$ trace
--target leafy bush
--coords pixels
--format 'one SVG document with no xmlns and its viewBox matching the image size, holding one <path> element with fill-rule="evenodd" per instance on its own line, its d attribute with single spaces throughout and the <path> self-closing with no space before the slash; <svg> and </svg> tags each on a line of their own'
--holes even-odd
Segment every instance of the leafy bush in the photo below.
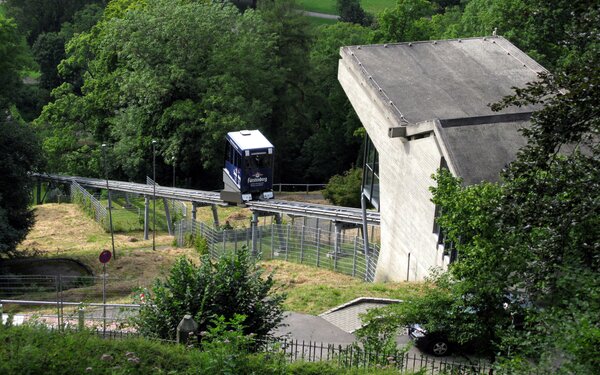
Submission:
<svg viewBox="0 0 600 375">
<path fill-rule="evenodd" d="M 143 335 L 167 339 L 175 339 L 176 327 L 185 314 L 191 314 L 199 326 L 199 331 L 209 331 L 214 325 L 213 320 L 221 316 L 230 321 L 236 314 L 245 316 L 244 325 L 244 334 L 254 333 L 257 339 L 265 338 L 281 321 L 283 317 L 282 303 L 285 296 L 273 291 L 274 281 L 272 275 L 262 276 L 262 270 L 257 267 L 251 258 L 247 248 L 243 248 L 235 254 L 225 255 L 214 262 L 206 255 L 202 257 L 201 265 L 197 266 L 185 258 L 177 259 L 166 281 L 156 280 L 150 291 L 143 291 L 144 300 L 138 317 L 134 319 L 134 323 Z"/>
<path fill-rule="evenodd" d="M 341 368 L 336 363 L 326 362 L 297 362 L 287 365 L 281 355 L 270 353 L 250 353 L 248 345 L 253 339 L 242 333 L 243 318 L 238 316 L 228 321 L 223 318 L 216 319 L 211 330 L 207 333 L 201 350 L 183 345 L 176 345 L 140 338 L 129 338 L 114 340 L 104 339 L 89 331 L 75 332 L 69 331 L 63 332 L 53 331 L 41 324 L 34 326 L 0 327 L 0 373 L 4 375 L 38 374 L 42 373 L 55 374 L 162 374 L 284 374 L 305 375 L 362 374 L 397 374 L 397 370 L 376 368 Z"/>
<path fill-rule="evenodd" d="M 334 204 L 349 207 L 361 207 L 361 199 L 362 169 L 358 168 L 348 170 L 344 175 L 335 175 L 330 179 L 323 192 L 323 196 Z"/>
<path fill-rule="evenodd" d="M 0 326 L 0 340 L 3 344 L 0 348 L 0 374 L 81 374 L 85 373 L 100 374 L 153 374 L 158 373 L 181 374 L 199 374 L 203 373 L 224 374 L 270 374 L 285 373 L 285 365 L 278 356 L 269 356 L 249 353 L 221 340 L 214 340 L 209 347 L 200 350 L 182 345 L 167 344 L 140 338 L 110 340 L 102 339 L 90 331 L 76 332 L 53 332 L 41 324 L 37 326 L 21 326 L 8 328 Z M 228 333 L 230 337 L 236 333 Z"/>
<path fill-rule="evenodd" d="M 201 255 L 207 255 L 209 254 L 209 250 L 207 241 L 205 237 L 199 235 L 195 238 L 194 242 L 194 246 L 197 252 Z"/>
<path fill-rule="evenodd" d="M 254 349 L 256 344 L 255 335 L 252 334 L 248 335 L 244 334 L 244 326 L 245 316 L 236 314 L 228 322 L 222 315 L 211 322 L 212 326 L 206 331 L 201 332 L 200 336 L 201 340 L 201 347 L 204 352 L 209 353 L 207 357 L 207 372 L 217 372 L 235 374 L 239 373 L 240 369 L 246 368 L 248 373 L 254 373 L 265 372 L 264 365 L 258 365 L 252 361 L 249 361 L 249 355 Z M 284 362 L 275 360 L 273 364 L 278 368 L 277 363 L 282 364 Z"/>
</svg>

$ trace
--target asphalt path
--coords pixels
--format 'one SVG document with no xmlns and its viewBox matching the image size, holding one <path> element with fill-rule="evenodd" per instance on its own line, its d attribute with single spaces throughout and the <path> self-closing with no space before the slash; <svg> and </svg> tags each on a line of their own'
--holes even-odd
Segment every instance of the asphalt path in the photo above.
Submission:
<svg viewBox="0 0 600 375">
<path fill-rule="evenodd" d="M 323 13 L 307 11 L 302 11 L 302 14 L 306 16 L 314 17 L 319 18 L 336 20 L 339 19 L 339 16 L 337 15 Z"/>
<path fill-rule="evenodd" d="M 332 344 L 336 346 L 340 345 L 344 347 L 358 341 L 354 334 L 346 332 L 333 324 L 318 316 L 291 312 L 287 312 L 281 326 L 273 332 L 276 337 L 283 337 L 289 340 L 296 340 L 299 342 L 323 344 L 323 345 Z M 410 356 L 439 359 L 415 347 L 409 337 L 405 329 L 397 336 L 396 340 L 398 347 L 409 347 L 408 352 Z M 483 359 L 469 355 L 459 354 L 443 357 L 444 361 L 453 362 L 463 362 L 477 363 Z"/>
</svg>

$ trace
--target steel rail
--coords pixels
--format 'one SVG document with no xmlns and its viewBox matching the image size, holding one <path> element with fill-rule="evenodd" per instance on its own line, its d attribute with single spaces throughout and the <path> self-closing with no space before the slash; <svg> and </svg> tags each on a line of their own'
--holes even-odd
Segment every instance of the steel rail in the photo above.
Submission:
<svg viewBox="0 0 600 375">
<path fill-rule="evenodd" d="M 259 211 L 274 212 L 285 214 L 312 217 L 347 223 L 362 224 L 363 219 L 361 209 L 337 206 L 277 200 L 271 200 L 267 201 L 252 201 L 245 203 L 248 207 Z M 380 213 L 368 211 L 366 219 L 369 225 L 380 225 Z"/>
<path fill-rule="evenodd" d="M 255 201 L 245 202 L 248 208 L 256 211 L 303 216 L 355 224 L 362 224 L 363 220 L 361 208 L 355 208 L 277 200 L 270 200 L 266 201 Z M 224 206 L 229 206 L 227 202 L 221 201 L 219 192 L 214 192 L 161 186 L 156 184 L 156 197 Z M 65 183 L 76 182 L 83 186 L 101 189 L 106 188 L 106 180 L 91 178 L 50 174 L 39 174 L 35 173 L 30 176 L 43 180 Z M 154 194 L 152 185 L 120 181 L 108 180 L 112 190 L 141 194 L 150 197 Z M 380 212 L 367 211 L 366 221 L 370 225 L 380 225 Z"/>
</svg>

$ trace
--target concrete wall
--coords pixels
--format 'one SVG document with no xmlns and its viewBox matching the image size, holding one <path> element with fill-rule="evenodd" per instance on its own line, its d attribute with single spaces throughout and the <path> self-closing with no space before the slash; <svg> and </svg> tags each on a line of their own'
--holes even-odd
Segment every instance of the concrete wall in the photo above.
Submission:
<svg viewBox="0 0 600 375">
<path fill-rule="evenodd" d="M 429 188 L 433 183 L 431 176 L 440 166 L 441 152 L 433 129 L 435 124 L 419 124 L 432 129 L 426 137 L 404 142 L 399 138 L 388 138 L 388 128 L 399 126 L 389 108 L 384 105 L 357 67 L 343 57 L 338 68 L 338 78 L 368 134 L 379 153 L 380 199 L 381 211 L 381 247 L 376 274 L 376 281 L 423 280 L 432 266 L 445 266 L 441 251 L 437 249 L 437 234 L 433 233 L 435 209 L 431 199 Z"/>
</svg>

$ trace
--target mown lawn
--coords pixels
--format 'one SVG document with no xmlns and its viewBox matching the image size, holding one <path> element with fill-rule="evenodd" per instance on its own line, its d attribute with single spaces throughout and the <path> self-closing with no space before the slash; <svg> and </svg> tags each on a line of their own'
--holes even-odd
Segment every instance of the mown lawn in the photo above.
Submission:
<svg viewBox="0 0 600 375">
<path fill-rule="evenodd" d="M 317 12 L 331 14 L 337 14 L 336 6 L 337 2 L 336 0 L 298 0 L 298 3 L 304 10 Z M 361 3 L 362 7 L 368 12 L 375 14 L 387 8 L 394 7 L 397 1 L 395 0 L 362 0 Z"/>
</svg>

